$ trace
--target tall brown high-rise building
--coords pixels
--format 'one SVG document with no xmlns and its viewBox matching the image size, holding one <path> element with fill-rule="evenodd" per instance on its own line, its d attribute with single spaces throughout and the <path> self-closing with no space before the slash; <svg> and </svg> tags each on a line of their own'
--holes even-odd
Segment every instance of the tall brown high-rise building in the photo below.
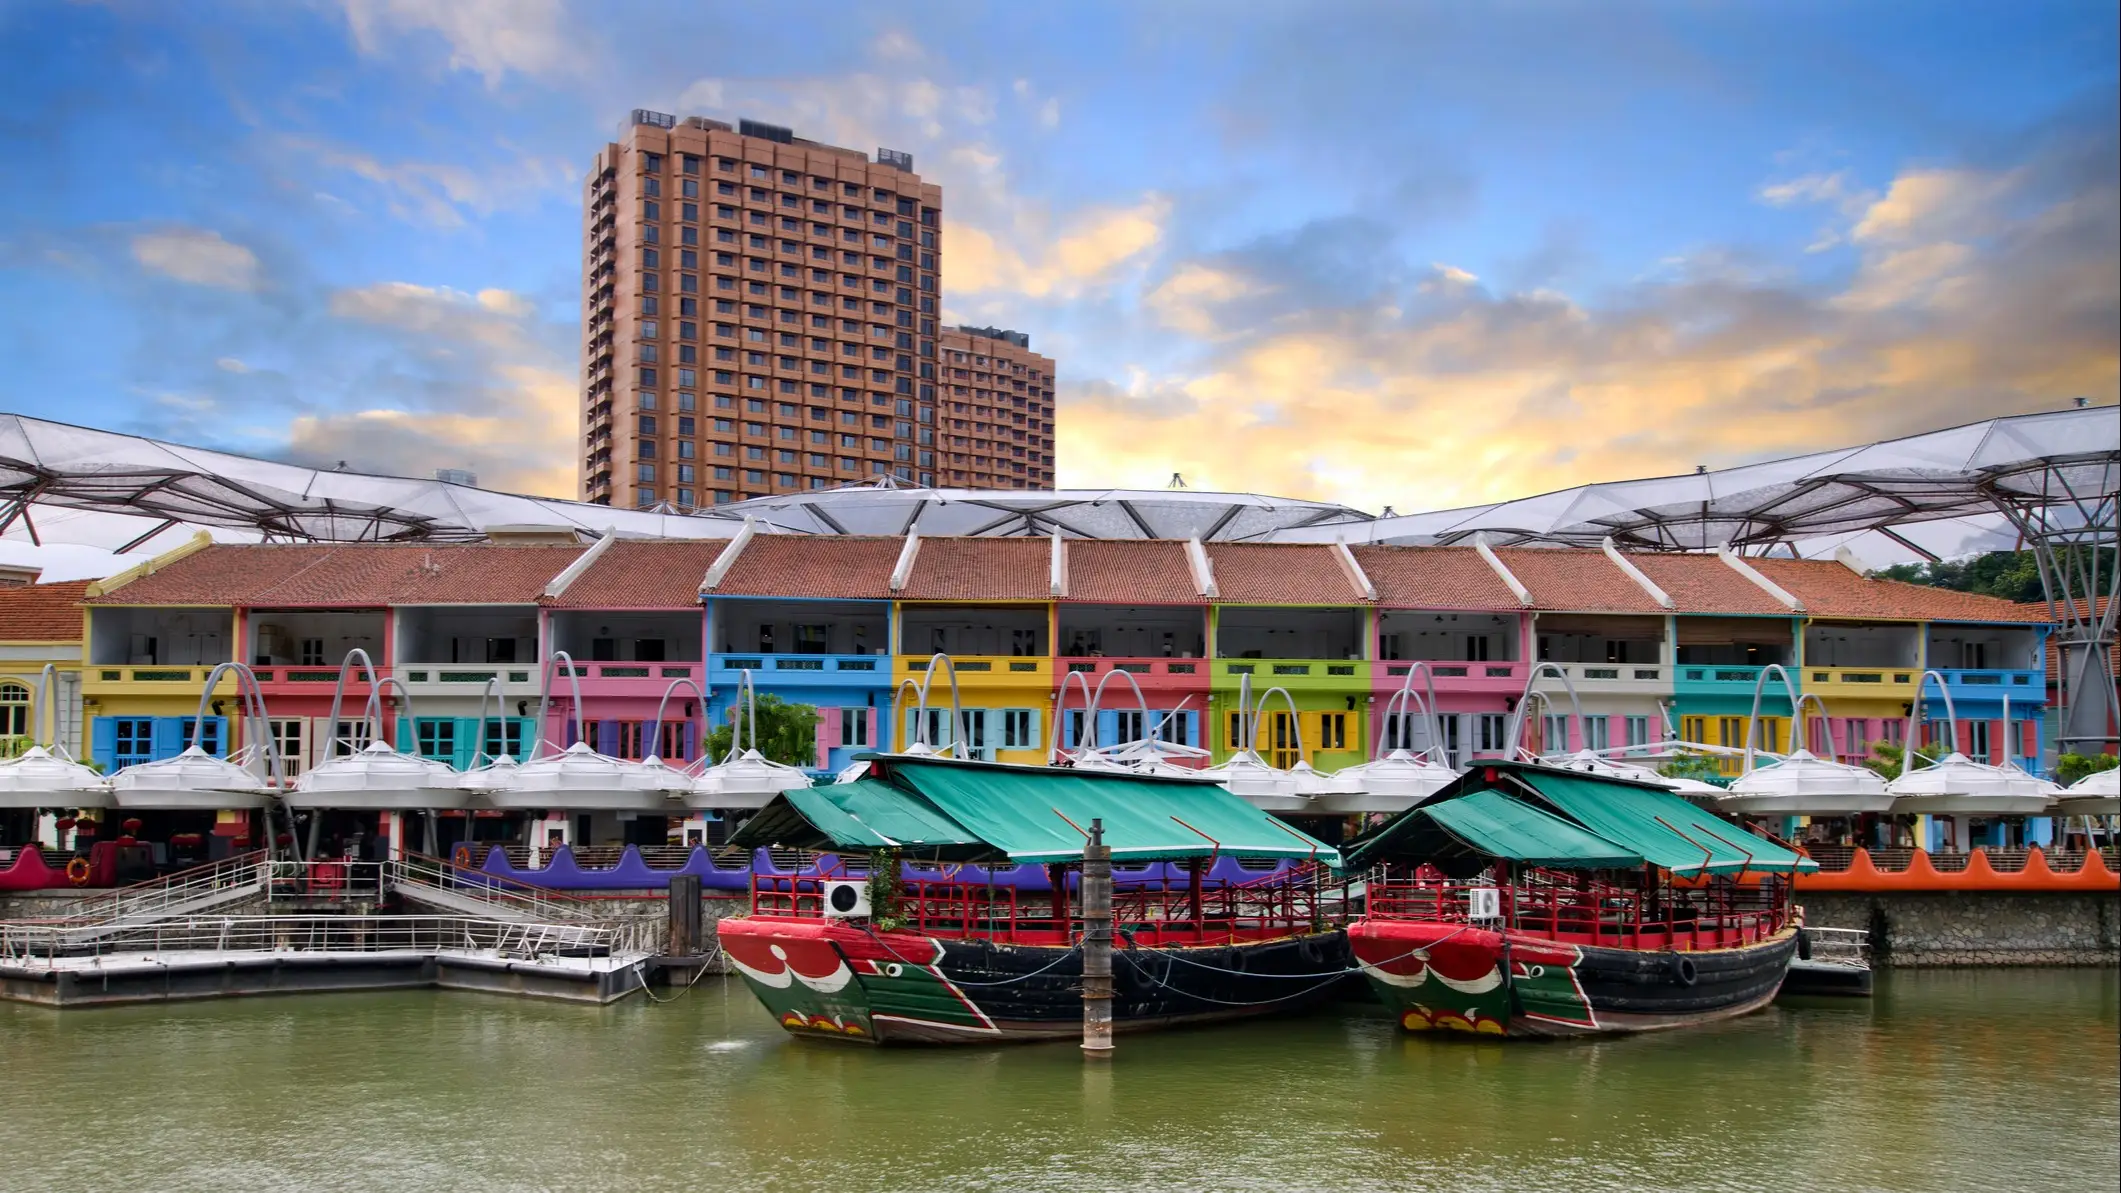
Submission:
<svg viewBox="0 0 2121 1193">
<path fill-rule="evenodd" d="M 935 468 L 938 483 L 946 487 L 986 488 L 1051 488 L 1054 480 L 1054 361 L 1030 350 L 1028 335 L 1019 332 L 959 325 L 941 330 Z"/>
<path fill-rule="evenodd" d="M 881 148 L 875 156 L 797 138 L 786 127 L 635 111 L 616 140 L 597 153 L 585 185 L 582 497 L 607 504 L 689 508 L 893 476 L 911 484 L 952 484 L 938 464 L 946 419 L 970 422 L 975 401 L 1007 424 L 1003 434 L 979 436 L 1004 452 L 997 469 L 964 467 L 1004 488 L 1051 484 L 1051 363 L 1012 343 L 1006 371 L 965 364 L 963 415 L 941 403 L 939 268 L 942 191 L 914 173 L 911 155 Z M 967 351 L 965 355 L 998 362 L 1004 353 Z"/>
</svg>

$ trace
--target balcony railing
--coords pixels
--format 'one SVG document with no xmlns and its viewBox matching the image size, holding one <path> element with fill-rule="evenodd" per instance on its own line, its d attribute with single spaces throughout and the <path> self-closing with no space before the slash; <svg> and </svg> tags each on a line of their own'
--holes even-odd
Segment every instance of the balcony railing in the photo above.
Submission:
<svg viewBox="0 0 2121 1193">
<path fill-rule="evenodd" d="M 1477 683 L 1498 683 L 1513 687 L 1521 686 L 1528 664 L 1516 661 L 1427 661 L 1424 668 L 1426 673 L 1434 676 L 1440 686 L 1451 686 L 1456 681 L 1469 681 Z M 1393 660 L 1377 664 L 1384 679 L 1402 679 L 1413 671 L 1414 661 Z"/>
<path fill-rule="evenodd" d="M 1661 686 L 1671 684 L 1675 668 L 1661 664 L 1621 663 L 1586 663 L 1569 662 L 1552 664 L 1564 672 L 1572 682 L 1595 688 L 1602 686 L 1651 685 Z M 1542 679 L 1543 683 L 1556 683 L 1548 672 Z"/>
<path fill-rule="evenodd" d="M 194 685 L 203 683 L 213 664 L 192 666 L 168 666 L 148 665 L 102 666 L 92 665 L 84 669 L 84 680 L 86 684 L 123 683 Z M 224 683 L 232 684 L 236 682 L 232 677 L 224 677 Z"/>
<path fill-rule="evenodd" d="M 1054 659 L 1044 656 L 951 656 L 951 663 L 960 679 L 1000 679 L 1018 683 L 1044 682 L 1050 684 L 1054 671 Z M 919 673 L 927 671 L 931 660 L 929 656 L 902 656 L 898 661 L 908 672 Z"/>
<path fill-rule="evenodd" d="M 462 686 L 467 690 L 479 689 L 490 680 L 497 680 L 505 684 L 535 684 L 538 680 L 538 670 L 534 665 L 512 664 L 480 665 L 407 663 L 399 665 L 394 673 L 408 685 L 429 685 Z"/>
<path fill-rule="evenodd" d="M 1063 671 L 1093 676 L 1114 671 L 1126 672 L 1139 678 L 1166 677 L 1177 681 L 1194 680 L 1205 681 L 1208 673 L 1207 660 L 1157 657 L 1145 658 L 1103 657 L 1063 657 L 1056 662 Z"/>
<path fill-rule="evenodd" d="M 1340 685 L 1369 682 L 1373 664 L 1364 660 L 1218 658 L 1213 661 L 1213 675 L 1218 681 L 1237 682 L 1241 677 L 1250 675 L 1255 688 L 1286 683 Z"/>
<path fill-rule="evenodd" d="M 756 674 L 779 675 L 792 679 L 810 676 L 845 674 L 850 678 L 876 679 L 880 682 L 888 681 L 890 670 L 889 656 L 865 655 L 798 654 L 718 654 L 712 657 L 710 668 L 718 672 L 752 671 Z"/>
<path fill-rule="evenodd" d="M 2029 696 L 2044 690 L 2044 675 L 2041 671 L 2021 669 L 1940 669 L 1939 673 L 1949 686 L 1966 688 L 1971 696 L 1989 695 L 1999 697 L 2005 693 L 2014 697 Z"/>
<path fill-rule="evenodd" d="M 1807 667 L 1803 673 L 1805 685 L 1830 685 L 1845 686 L 1858 690 L 1892 691 L 1903 688 L 1912 688 L 1921 672 L 1917 669 L 1898 667 L 1854 667 L 1825 669 Z"/>
<path fill-rule="evenodd" d="M 683 678 L 698 681 L 703 664 L 697 661 L 601 661 L 577 665 L 577 677 L 587 680 L 646 680 L 665 681 Z"/>
</svg>

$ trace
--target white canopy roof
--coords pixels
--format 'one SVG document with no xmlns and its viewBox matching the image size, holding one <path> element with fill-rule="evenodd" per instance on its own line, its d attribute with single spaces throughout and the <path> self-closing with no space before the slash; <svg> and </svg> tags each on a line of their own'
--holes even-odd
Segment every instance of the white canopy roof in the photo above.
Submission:
<svg viewBox="0 0 2121 1193">
<path fill-rule="evenodd" d="M 1594 546 L 1608 537 L 1635 549 L 1696 550 L 1830 538 L 1892 525 L 1994 514 L 2000 502 L 2059 504 L 2121 490 L 2121 421 L 2112 405 L 2002 418 L 1879 443 L 1694 474 L 1592 484 L 1491 505 L 1376 519 L 1361 527 L 1294 529 L 1275 536 L 1279 539 L 1329 541 L 1333 538 L 1402 544 L 1455 543 L 1482 533 L 1497 544 L 1533 542 Z"/>
<path fill-rule="evenodd" d="M 321 470 L 20 416 L 0 414 L 0 529 L 7 537 L 129 551 L 205 526 L 232 537 L 330 541 L 471 540 L 505 527 L 544 527 L 652 538 L 733 537 L 748 516 L 769 533 L 964 536 L 1061 535 L 1094 538 L 1454 543 L 1485 533 L 1492 541 L 1595 545 L 1610 535 L 1627 547 L 1692 549 L 1826 539 L 1899 525 L 1995 514 L 1999 501 L 2059 506 L 2121 489 L 2121 421 L 2110 406 L 2001 418 L 1892 441 L 1695 474 L 1599 483 L 1487 506 L 1378 518 L 1335 504 L 1261 495 L 1175 490 L 992 491 L 902 488 L 887 482 L 753 499 L 694 513 L 628 510 L 567 500 L 500 493 L 439 481 Z"/>
</svg>

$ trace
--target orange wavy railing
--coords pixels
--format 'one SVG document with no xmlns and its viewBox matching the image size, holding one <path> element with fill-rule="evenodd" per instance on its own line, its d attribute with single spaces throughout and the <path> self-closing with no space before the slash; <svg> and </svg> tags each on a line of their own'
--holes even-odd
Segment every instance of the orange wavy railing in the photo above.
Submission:
<svg viewBox="0 0 2121 1193">
<path fill-rule="evenodd" d="M 1937 870 L 1926 851 L 1914 850 L 1905 869 L 1886 871 L 1875 866 L 1868 849 L 1856 848 L 1846 869 L 1798 875 L 1797 891 L 1894 892 L 1943 891 L 2060 892 L 2121 891 L 2121 876 L 2108 867 L 2101 853 L 2088 850 L 2079 869 L 2063 873 L 2049 867 L 2044 852 L 2037 847 L 2028 850 L 2022 870 L 1998 870 L 1993 867 L 1984 848 L 1974 848 L 1962 871 Z"/>
</svg>

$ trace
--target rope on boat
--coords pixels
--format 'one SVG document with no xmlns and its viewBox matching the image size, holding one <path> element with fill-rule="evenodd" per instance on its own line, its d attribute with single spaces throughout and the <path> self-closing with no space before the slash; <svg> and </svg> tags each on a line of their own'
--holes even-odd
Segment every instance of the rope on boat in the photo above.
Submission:
<svg viewBox="0 0 2121 1193">
<path fill-rule="evenodd" d="M 645 975 L 646 961 L 638 962 L 631 969 L 640 985 L 640 990 L 653 1002 L 659 1004 L 673 1003 L 685 996 L 723 953 L 718 941 L 714 949 L 696 970 L 692 977 L 678 993 L 668 997 L 659 997 L 649 986 Z"/>
<path fill-rule="evenodd" d="M 1077 944 L 1059 955 L 1049 964 L 1032 972 L 993 982 L 978 982 L 950 978 L 946 979 L 954 986 L 985 988 L 1004 986 L 1028 980 L 1048 972 L 1081 951 L 1081 945 Z M 920 968 L 935 968 L 931 965 L 917 962 L 906 958 L 869 928 L 864 927 L 867 934 L 881 947 L 902 963 Z"/>
<path fill-rule="evenodd" d="M 1236 1007 L 1265 1006 L 1302 997 L 1324 988 L 1342 979 L 1349 971 L 1337 972 L 1325 980 L 1293 993 L 1260 1000 L 1235 1001 L 1218 999 L 1170 986 L 1166 980 L 1154 976 L 1137 960 L 1126 951 L 1116 955 L 1126 957 L 1146 979 L 1181 997 L 1218 1005 Z M 1224 971 L 1235 973 L 1242 971 Z"/>
</svg>

